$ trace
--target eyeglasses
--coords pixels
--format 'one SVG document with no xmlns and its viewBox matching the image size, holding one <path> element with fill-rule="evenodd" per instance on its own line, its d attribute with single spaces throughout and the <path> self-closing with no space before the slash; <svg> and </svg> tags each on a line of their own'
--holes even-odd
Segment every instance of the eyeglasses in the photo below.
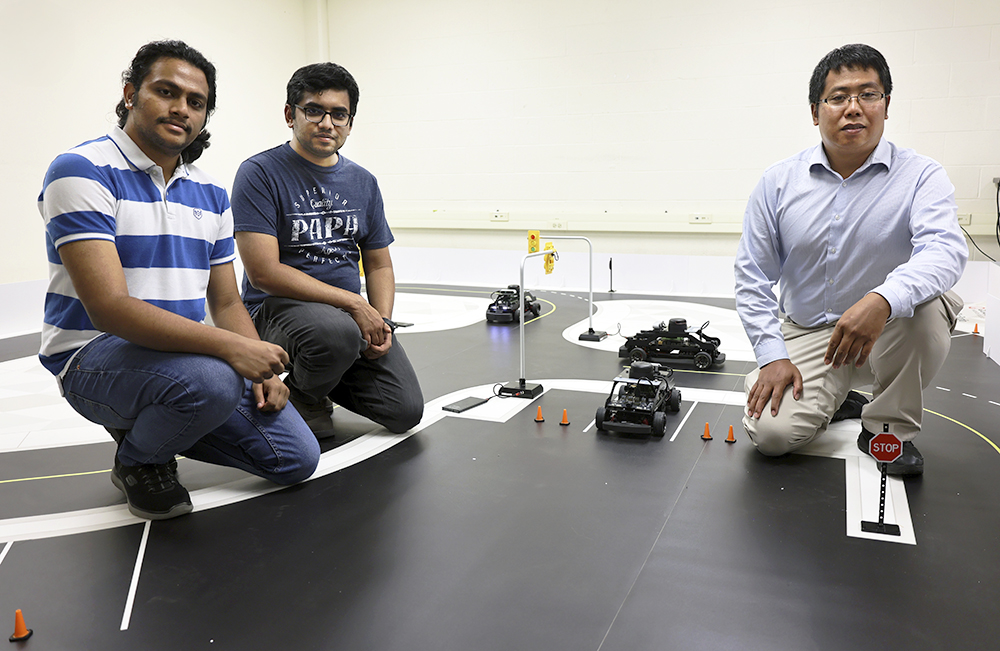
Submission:
<svg viewBox="0 0 1000 651">
<path fill-rule="evenodd" d="M 824 103 L 833 108 L 842 108 L 849 104 L 851 100 L 856 99 L 860 105 L 869 106 L 874 104 L 886 97 L 886 93 L 868 91 L 854 96 L 843 94 L 837 94 L 821 100 Z"/>
<path fill-rule="evenodd" d="M 294 106 L 302 111 L 307 121 L 318 124 L 322 122 L 327 114 L 329 115 L 334 126 L 347 126 L 351 121 L 353 116 L 349 112 L 341 110 L 327 111 L 317 107 L 312 106 L 306 107 L 296 105 Z"/>
</svg>

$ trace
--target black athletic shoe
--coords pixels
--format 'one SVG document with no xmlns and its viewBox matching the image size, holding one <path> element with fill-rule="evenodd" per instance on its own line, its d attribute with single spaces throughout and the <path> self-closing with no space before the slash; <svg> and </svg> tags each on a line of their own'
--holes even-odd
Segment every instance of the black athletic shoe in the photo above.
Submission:
<svg viewBox="0 0 1000 651">
<path fill-rule="evenodd" d="M 172 460 L 165 464 L 130 466 L 123 465 L 116 456 L 111 476 L 112 483 L 125 494 L 130 512 L 139 517 L 154 520 L 168 519 L 191 512 L 193 508 L 188 491 L 178 482 L 176 461 Z"/>
<path fill-rule="evenodd" d="M 897 476 L 914 476 L 923 474 L 924 460 L 921 454 L 911 441 L 904 441 L 902 448 L 902 456 L 894 462 L 888 464 L 886 474 Z M 874 434 L 863 427 L 858 439 L 858 448 L 865 453 L 869 455 L 869 444 Z"/>
<path fill-rule="evenodd" d="M 848 393 L 846 398 L 837 410 L 831 419 L 831 423 L 853 418 L 860 418 L 863 406 L 870 401 L 859 393 L 853 390 Z"/>
</svg>

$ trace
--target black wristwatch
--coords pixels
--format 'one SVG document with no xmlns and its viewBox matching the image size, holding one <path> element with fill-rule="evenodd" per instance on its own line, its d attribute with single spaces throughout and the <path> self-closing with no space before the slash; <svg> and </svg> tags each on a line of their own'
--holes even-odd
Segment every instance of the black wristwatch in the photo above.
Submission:
<svg viewBox="0 0 1000 651">
<path fill-rule="evenodd" d="M 398 326 L 397 326 L 396 322 L 395 322 L 391 319 L 383 317 L 383 321 L 390 327 L 392 333 L 394 333 Z"/>
</svg>

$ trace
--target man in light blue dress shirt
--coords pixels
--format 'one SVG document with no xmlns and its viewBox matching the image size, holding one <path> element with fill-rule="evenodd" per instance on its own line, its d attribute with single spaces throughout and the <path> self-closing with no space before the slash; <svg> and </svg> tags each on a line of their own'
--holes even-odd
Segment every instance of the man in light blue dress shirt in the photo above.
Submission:
<svg viewBox="0 0 1000 651">
<path fill-rule="evenodd" d="M 872 434 L 887 428 L 904 441 L 903 456 L 889 467 L 890 475 L 917 475 L 923 473 L 923 459 L 913 443 L 922 423 L 922 393 L 944 362 L 961 300 L 951 290 L 963 272 L 969 251 L 958 225 L 954 189 L 941 165 L 882 138 L 892 87 L 888 66 L 881 53 L 867 45 L 846 45 L 827 54 L 815 68 L 810 85 L 810 105 L 814 125 L 819 127 L 821 143 L 767 169 L 748 201 L 735 267 L 737 309 L 753 347 L 759 368 L 747 376 L 745 430 L 763 454 L 774 456 L 793 451 L 822 434 L 852 388 L 871 385 L 873 399 L 863 407 L 858 445 L 866 453 Z M 780 285 L 780 300 L 773 289 Z"/>
</svg>

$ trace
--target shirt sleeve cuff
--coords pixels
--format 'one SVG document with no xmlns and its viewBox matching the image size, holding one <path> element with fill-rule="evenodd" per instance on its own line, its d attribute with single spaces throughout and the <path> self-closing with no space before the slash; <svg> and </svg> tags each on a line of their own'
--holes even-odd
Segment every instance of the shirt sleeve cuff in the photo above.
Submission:
<svg viewBox="0 0 1000 651">
<path fill-rule="evenodd" d="M 773 339 L 764 341 L 758 344 L 754 350 L 758 365 L 758 367 L 762 367 L 776 360 L 789 358 L 783 339 Z"/>
</svg>

